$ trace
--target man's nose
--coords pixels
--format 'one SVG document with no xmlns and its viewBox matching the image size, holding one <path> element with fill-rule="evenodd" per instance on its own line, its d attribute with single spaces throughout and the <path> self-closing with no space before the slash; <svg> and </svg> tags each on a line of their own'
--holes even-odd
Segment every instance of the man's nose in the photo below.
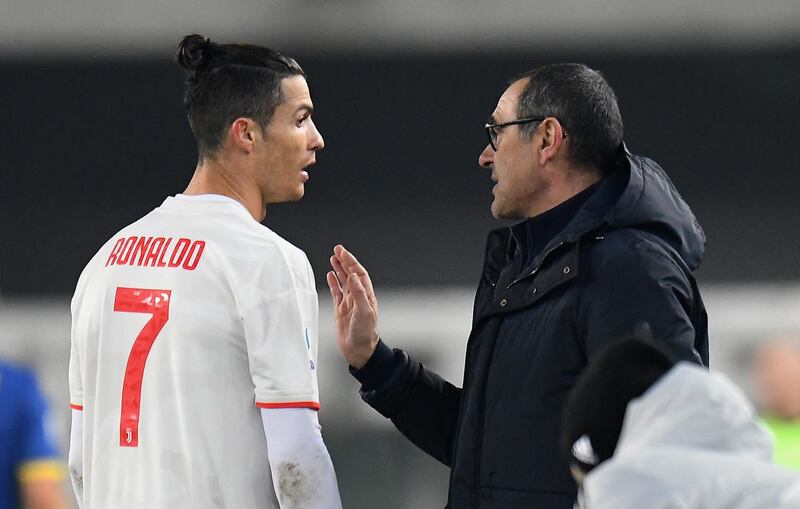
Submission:
<svg viewBox="0 0 800 509">
<path fill-rule="evenodd" d="M 493 164 L 495 152 L 491 145 L 487 144 L 486 146 L 479 156 L 479 164 L 481 167 L 488 168 L 492 166 Z"/>
<path fill-rule="evenodd" d="M 324 140 L 321 134 L 312 120 L 313 131 L 311 143 L 311 150 L 319 150 L 323 149 L 325 145 Z"/>
</svg>

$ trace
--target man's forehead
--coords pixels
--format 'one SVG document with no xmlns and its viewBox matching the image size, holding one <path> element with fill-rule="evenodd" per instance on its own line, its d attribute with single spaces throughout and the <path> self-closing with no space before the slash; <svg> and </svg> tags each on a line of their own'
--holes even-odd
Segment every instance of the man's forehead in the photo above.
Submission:
<svg viewBox="0 0 800 509">
<path fill-rule="evenodd" d="M 513 82 L 504 92 L 501 96 L 495 109 L 492 115 L 496 120 L 499 119 L 507 120 L 516 114 L 519 98 L 529 80 L 527 77 Z"/>
<path fill-rule="evenodd" d="M 304 103 L 311 103 L 310 92 L 306 81 L 303 76 L 291 76 L 282 80 L 282 90 L 285 103 L 291 104 Z"/>
</svg>

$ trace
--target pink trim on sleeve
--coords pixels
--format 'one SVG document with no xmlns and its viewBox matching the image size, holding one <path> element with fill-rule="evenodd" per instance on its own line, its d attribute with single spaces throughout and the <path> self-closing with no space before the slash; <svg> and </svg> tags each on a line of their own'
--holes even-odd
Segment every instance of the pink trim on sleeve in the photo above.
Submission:
<svg viewBox="0 0 800 509">
<path fill-rule="evenodd" d="M 259 408 L 275 409 L 276 408 L 308 408 L 319 411 L 320 407 L 320 404 L 316 402 L 310 401 L 304 401 L 300 402 L 286 402 L 274 403 L 256 402 L 256 406 Z"/>
</svg>

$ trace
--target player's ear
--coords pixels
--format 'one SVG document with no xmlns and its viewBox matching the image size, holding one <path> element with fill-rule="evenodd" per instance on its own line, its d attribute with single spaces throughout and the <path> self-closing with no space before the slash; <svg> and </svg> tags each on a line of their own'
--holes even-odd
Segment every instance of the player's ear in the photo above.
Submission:
<svg viewBox="0 0 800 509">
<path fill-rule="evenodd" d="M 251 119 L 243 117 L 240 117 L 233 121 L 229 132 L 231 140 L 236 147 L 248 153 L 253 150 L 253 145 L 260 132 L 257 124 Z"/>
</svg>

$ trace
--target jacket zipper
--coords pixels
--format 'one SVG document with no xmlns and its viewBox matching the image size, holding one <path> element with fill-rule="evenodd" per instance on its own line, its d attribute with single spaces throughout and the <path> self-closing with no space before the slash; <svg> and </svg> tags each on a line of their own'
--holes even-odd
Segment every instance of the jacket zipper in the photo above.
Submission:
<svg viewBox="0 0 800 509">
<path fill-rule="evenodd" d="M 473 508 L 478 509 L 481 504 L 481 491 L 482 493 L 481 478 L 482 448 L 483 444 L 483 433 L 485 418 L 486 394 L 486 386 L 483 387 L 483 411 L 481 415 L 481 419 L 478 431 L 478 443 L 476 473 L 476 481 Z M 546 251 L 542 257 L 541 263 L 529 273 L 519 277 L 510 283 L 506 288 L 509 288 L 518 282 L 534 275 L 540 268 L 551 253 L 565 244 L 564 240 Z M 497 339 L 496 337 L 490 355 L 490 359 L 493 357 Z"/>
<path fill-rule="evenodd" d="M 483 400 L 484 406 L 478 431 L 478 443 L 476 473 L 476 482 L 473 508 L 479 509 L 481 502 L 481 467 L 482 459 L 483 431 L 485 419 L 486 391 L 485 385 L 483 391 Z M 552 247 L 545 252 L 539 265 L 529 273 L 519 277 L 510 283 L 506 288 L 509 288 L 520 281 L 534 275 L 543 264 L 549 255 L 554 251 L 558 249 L 565 244 L 565 241 L 560 241 L 558 244 Z M 489 357 L 493 357 L 496 344 L 496 337 Z"/>
<path fill-rule="evenodd" d="M 507 287 L 507 289 L 519 282 L 525 279 L 534 275 L 544 263 L 547 258 L 551 253 L 559 248 L 565 244 L 565 241 L 560 241 L 558 244 L 546 251 L 541 260 L 538 266 L 535 267 L 530 273 L 520 276 L 516 279 L 511 282 Z"/>
</svg>

